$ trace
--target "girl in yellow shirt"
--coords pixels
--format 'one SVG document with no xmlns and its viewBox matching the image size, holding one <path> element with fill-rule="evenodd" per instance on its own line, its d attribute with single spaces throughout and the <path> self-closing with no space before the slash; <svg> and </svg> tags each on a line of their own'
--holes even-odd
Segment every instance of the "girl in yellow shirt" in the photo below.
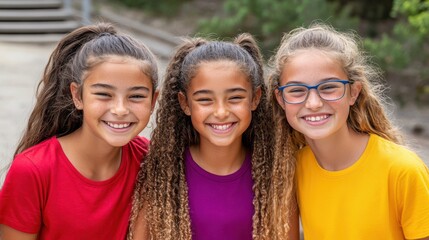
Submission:
<svg viewBox="0 0 429 240">
<path fill-rule="evenodd" d="M 307 29 L 298 28 L 285 35 L 277 52 L 273 59 L 274 72 L 270 78 L 272 89 L 277 132 L 275 149 L 277 158 L 291 159 L 293 153 L 296 157 L 296 187 L 297 197 L 305 239 L 348 239 L 429 239 L 429 172 L 427 167 L 417 155 L 401 145 L 401 137 L 390 121 L 384 109 L 379 82 L 381 74 L 367 62 L 367 57 L 359 49 L 354 35 L 341 33 L 326 25 L 316 24 Z"/>
</svg>

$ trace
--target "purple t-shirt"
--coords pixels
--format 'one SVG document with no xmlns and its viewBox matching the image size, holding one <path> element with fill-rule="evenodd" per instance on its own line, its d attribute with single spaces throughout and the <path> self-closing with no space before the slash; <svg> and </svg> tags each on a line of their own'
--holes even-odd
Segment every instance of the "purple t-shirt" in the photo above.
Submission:
<svg viewBox="0 0 429 240">
<path fill-rule="evenodd" d="M 252 240 L 252 217 L 254 212 L 253 201 L 254 194 L 252 190 L 253 183 L 251 169 L 251 158 L 250 154 L 246 154 L 246 158 L 239 170 L 229 175 L 221 176 L 210 173 L 206 171 L 196 164 L 191 155 L 188 148 L 185 153 L 186 165 L 186 176 L 188 188 L 191 224 L 193 236 L 193 240 L 216 240 L 220 239 L 227 240 Z"/>
</svg>

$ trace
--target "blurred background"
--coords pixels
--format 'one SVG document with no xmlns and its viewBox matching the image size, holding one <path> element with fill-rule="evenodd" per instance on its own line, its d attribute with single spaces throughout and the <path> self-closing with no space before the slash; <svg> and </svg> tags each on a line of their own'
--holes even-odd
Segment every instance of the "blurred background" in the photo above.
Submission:
<svg viewBox="0 0 429 240">
<path fill-rule="evenodd" d="M 104 1 L 98 0 L 94 1 L 95 11 L 103 5 L 109 4 L 117 11 L 121 9 L 138 21 L 147 22 L 178 35 L 208 35 L 218 37 L 232 37 L 241 32 L 248 32 L 253 34 L 258 40 L 266 58 L 272 55 L 284 33 L 300 26 L 307 26 L 315 21 L 321 21 L 332 25 L 339 30 L 348 31 L 354 31 L 362 37 L 362 46 L 369 54 L 374 56 L 374 62 L 384 70 L 388 85 L 394 86 L 388 92 L 394 101 L 401 106 L 408 104 L 425 105 L 429 104 L 429 0 L 423 0 L 271 0 L 160 0 L 116 0 Z"/>
<path fill-rule="evenodd" d="M 34 103 L 35 90 L 49 56 L 59 39 L 78 26 L 102 20 L 113 22 L 120 30 L 141 39 L 158 56 L 161 68 L 161 80 L 166 63 L 183 36 L 208 36 L 212 38 L 229 39 L 242 32 L 249 32 L 255 36 L 267 60 L 275 51 L 283 34 L 297 27 L 305 27 L 316 21 L 327 23 L 342 31 L 353 31 L 362 37 L 361 46 L 372 58 L 373 62 L 383 70 L 386 88 L 385 92 L 390 99 L 389 111 L 393 119 L 409 138 L 410 146 L 417 151 L 424 160 L 429 164 L 429 0 L 230 0 L 0 0 L 0 125 L 0 168 L 3 169 L 11 161 L 14 150 Z M 150 136 L 151 123 L 143 135 Z"/>
</svg>

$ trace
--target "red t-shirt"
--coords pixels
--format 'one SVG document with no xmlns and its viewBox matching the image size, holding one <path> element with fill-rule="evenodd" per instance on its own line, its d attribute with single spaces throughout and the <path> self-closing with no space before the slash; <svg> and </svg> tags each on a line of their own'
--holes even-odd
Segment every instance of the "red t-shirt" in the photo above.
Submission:
<svg viewBox="0 0 429 240">
<path fill-rule="evenodd" d="M 103 181 L 93 181 L 86 178 L 77 171 L 67 158 L 63 151 L 56 137 L 52 137 L 16 156 L 6 177 L 3 187 L 0 192 L 0 223 L 26 233 L 39 233 L 38 239 L 81 239 L 124 239 L 126 235 L 132 200 L 132 196 L 136 177 L 142 158 L 148 153 L 148 140 L 141 137 L 136 137 L 129 143 L 122 147 L 122 161 L 117 173 L 110 179 Z"/>
</svg>

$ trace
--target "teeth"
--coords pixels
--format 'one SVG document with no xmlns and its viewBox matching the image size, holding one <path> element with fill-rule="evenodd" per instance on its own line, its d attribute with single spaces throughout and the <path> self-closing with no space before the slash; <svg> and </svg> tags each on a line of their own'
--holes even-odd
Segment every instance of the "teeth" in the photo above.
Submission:
<svg viewBox="0 0 429 240">
<path fill-rule="evenodd" d="M 218 125 L 211 124 L 211 127 L 215 128 L 213 129 L 221 130 L 225 130 L 229 128 L 232 124 L 228 124 Z"/>
<path fill-rule="evenodd" d="M 130 123 L 118 124 L 107 122 L 106 122 L 109 126 L 113 128 L 118 129 L 126 128 L 130 126 Z"/>
<path fill-rule="evenodd" d="M 317 116 L 305 117 L 305 119 L 306 121 L 315 122 L 323 120 L 329 117 L 327 116 L 329 115 L 320 115 L 322 116 Z"/>
</svg>

